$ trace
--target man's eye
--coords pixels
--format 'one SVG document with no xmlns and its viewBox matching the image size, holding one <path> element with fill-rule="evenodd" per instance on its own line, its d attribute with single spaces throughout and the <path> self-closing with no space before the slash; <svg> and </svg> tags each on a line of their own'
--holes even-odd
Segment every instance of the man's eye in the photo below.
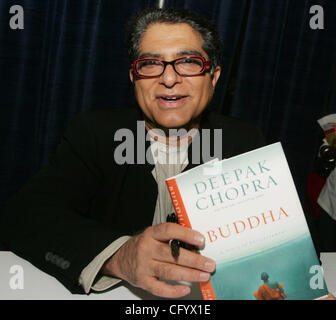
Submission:
<svg viewBox="0 0 336 320">
<path fill-rule="evenodd" d="M 144 60 L 146 61 L 142 61 L 138 63 L 138 68 L 148 67 L 155 66 L 161 65 L 160 64 L 160 62 L 155 60 Z"/>
<path fill-rule="evenodd" d="M 186 58 L 186 59 L 181 60 L 177 63 L 186 64 L 193 64 L 201 66 L 202 65 L 202 61 L 199 59 L 190 58 Z"/>
</svg>

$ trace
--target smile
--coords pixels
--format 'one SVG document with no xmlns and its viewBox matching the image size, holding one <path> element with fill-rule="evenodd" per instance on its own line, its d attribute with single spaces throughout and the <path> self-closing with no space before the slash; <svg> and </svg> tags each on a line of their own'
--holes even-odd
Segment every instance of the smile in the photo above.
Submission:
<svg viewBox="0 0 336 320">
<path fill-rule="evenodd" d="M 158 98 L 163 100 L 166 101 L 172 101 L 172 102 L 180 100 L 186 97 L 187 96 L 177 95 L 173 95 L 167 96 L 169 95 L 162 95 L 164 96 L 159 96 Z"/>
<path fill-rule="evenodd" d="M 188 96 L 184 95 L 163 95 L 157 97 L 159 104 L 161 107 L 166 108 L 176 108 L 182 106 L 183 106 L 185 101 Z"/>
</svg>

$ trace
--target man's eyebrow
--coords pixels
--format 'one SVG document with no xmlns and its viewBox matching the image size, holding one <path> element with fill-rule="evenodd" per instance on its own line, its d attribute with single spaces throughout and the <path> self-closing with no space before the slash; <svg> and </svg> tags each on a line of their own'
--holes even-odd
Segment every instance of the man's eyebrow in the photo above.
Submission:
<svg viewBox="0 0 336 320">
<path fill-rule="evenodd" d="M 151 58 L 161 58 L 162 56 L 162 55 L 154 53 L 148 52 L 146 52 L 142 54 L 138 57 L 138 59 Z"/>
<path fill-rule="evenodd" d="M 202 56 L 204 55 L 200 52 L 196 50 L 184 50 L 186 51 L 181 51 L 177 53 L 177 56 Z"/>
<path fill-rule="evenodd" d="M 187 56 L 202 56 L 204 55 L 200 52 L 196 50 L 182 50 L 184 51 L 178 51 L 180 52 L 176 53 L 176 56 L 180 57 Z M 162 55 L 157 53 L 145 52 L 146 53 L 142 53 L 138 58 L 138 59 L 151 58 L 162 58 Z"/>
</svg>

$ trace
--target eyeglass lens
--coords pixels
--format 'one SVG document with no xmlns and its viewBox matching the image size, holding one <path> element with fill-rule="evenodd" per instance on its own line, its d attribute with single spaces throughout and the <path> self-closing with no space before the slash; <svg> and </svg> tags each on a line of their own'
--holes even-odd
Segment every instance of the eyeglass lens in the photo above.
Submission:
<svg viewBox="0 0 336 320">
<path fill-rule="evenodd" d="M 203 68 L 203 62 L 201 58 L 195 57 L 190 58 L 180 59 L 174 61 L 174 65 L 176 72 L 182 75 L 192 75 L 197 74 L 201 72 Z M 138 61 L 136 64 L 136 69 L 139 74 L 145 76 L 155 76 L 160 75 L 163 73 L 165 66 L 163 62 L 157 60 L 145 59 L 147 60 Z"/>
</svg>

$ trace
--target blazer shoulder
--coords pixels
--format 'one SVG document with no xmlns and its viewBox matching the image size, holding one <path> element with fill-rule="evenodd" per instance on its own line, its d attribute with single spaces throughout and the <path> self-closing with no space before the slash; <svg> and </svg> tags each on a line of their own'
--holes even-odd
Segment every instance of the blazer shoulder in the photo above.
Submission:
<svg viewBox="0 0 336 320">
<path fill-rule="evenodd" d="M 134 124 L 136 120 L 140 120 L 140 113 L 136 108 L 132 107 L 126 107 L 124 108 L 95 109 L 80 113 L 73 118 L 70 122 L 70 126 L 71 125 L 82 127 L 87 127 L 95 131 L 116 130 L 120 128 L 130 128 Z"/>
<path fill-rule="evenodd" d="M 209 120 L 213 128 L 220 128 L 226 131 L 236 132 L 239 131 L 244 133 L 244 132 L 260 134 L 261 132 L 260 128 L 256 125 L 248 121 L 233 117 L 219 114 L 215 113 L 210 113 L 209 116 Z"/>
<path fill-rule="evenodd" d="M 250 122 L 240 119 L 233 117 L 213 113 L 209 115 L 209 120 L 213 128 L 218 128 L 222 130 L 223 142 L 224 147 L 228 150 L 232 150 L 234 155 L 246 152 L 266 145 L 265 139 L 260 128 L 256 125 Z"/>
</svg>

